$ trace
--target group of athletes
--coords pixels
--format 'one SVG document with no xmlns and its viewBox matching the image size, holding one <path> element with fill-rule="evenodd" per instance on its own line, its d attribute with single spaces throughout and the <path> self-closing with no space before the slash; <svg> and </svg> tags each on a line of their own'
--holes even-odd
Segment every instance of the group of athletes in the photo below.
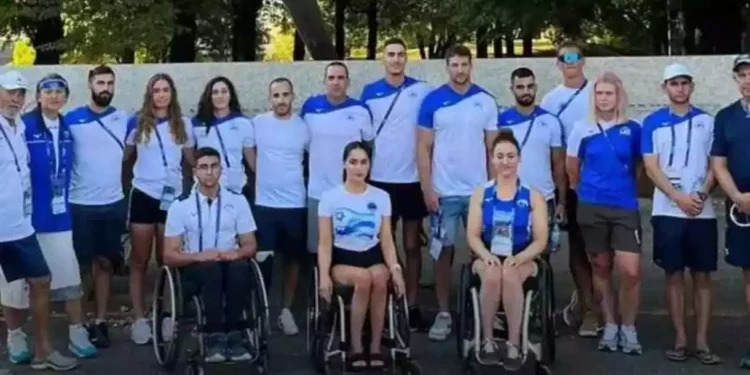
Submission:
<svg viewBox="0 0 750 375">
<path fill-rule="evenodd" d="M 666 66 L 661 84 L 669 104 L 647 116 L 640 124 L 628 118 L 626 86 L 610 71 L 589 82 L 583 72 L 585 61 L 581 47 L 568 42 L 559 48 L 556 60 L 564 81 L 536 104 L 537 85 L 533 71 L 518 67 L 508 77 L 515 104 L 500 114 L 494 96 L 472 81 L 472 57 L 469 49 L 458 45 L 446 53 L 447 83 L 435 88 L 406 74 L 407 50 L 401 39 L 389 39 L 383 47 L 384 77 L 365 86 L 358 100 L 349 96 L 350 73 L 343 62 L 328 63 L 324 73 L 325 93 L 306 99 L 299 114 L 293 113 L 294 87 L 288 78 L 276 78 L 267 86 L 271 110 L 251 119 L 243 115 L 237 91 L 229 79 L 219 76 L 206 83 L 195 118 L 183 116 L 174 82 L 168 74 L 155 74 L 147 84 L 142 108 L 132 117 L 110 105 L 115 93 L 115 71 L 102 65 L 89 71 L 90 103 L 61 114 L 71 91 L 63 76 L 48 74 L 35 85 L 36 108 L 22 114 L 29 85 L 17 70 L 0 75 L 0 179 L 6 182 L 0 198 L 5 225 L 0 226 L 0 267 L 5 278 L 0 294 L 8 329 L 8 353 L 12 363 L 30 363 L 33 369 L 70 370 L 78 361 L 51 348 L 48 331 L 49 301 L 64 301 L 69 323 L 69 352 L 83 359 L 110 345 L 106 316 L 113 270 L 123 262 L 121 236 L 129 228 L 132 250 L 128 259 L 133 319 L 131 341 L 143 346 L 153 338 L 144 307 L 144 281 L 153 248 L 162 264 L 177 267 L 194 283 L 206 307 L 207 362 L 249 359 L 242 333 L 242 301 L 251 283 L 246 264 L 251 257 L 257 261 L 269 286 L 276 254 L 283 260 L 283 297 L 277 323 L 286 336 L 299 333 L 292 311 L 301 265 L 317 253 L 321 295 L 329 299 L 334 284 L 353 285 L 350 360 L 352 368 L 383 367 L 380 345 L 388 283 L 407 296 L 411 329 L 428 331 L 429 339 L 442 342 L 451 334 L 452 320 L 449 304 L 454 246 L 461 221 L 481 284 L 482 356 L 490 359 L 501 354 L 508 370 L 520 368 L 519 344 L 524 280 L 534 274 L 533 260 L 555 250 L 558 224 L 568 231 L 571 273 L 577 288 L 563 312 L 564 321 L 584 337 L 600 337 L 599 350 L 641 354 L 635 323 L 639 307 L 641 235 L 637 182 L 643 169 L 656 186 L 653 197 L 654 262 L 665 270 L 667 304 L 675 331 L 674 346 L 664 354 L 671 360 L 684 361 L 693 355 L 706 365 L 721 362 L 707 341 L 711 308 L 711 273 L 717 269 L 717 223 L 710 195 L 718 183 L 727 196 L 727 209 L 750 214 L 750 148 L 750 56 L 738 56 L 732 69 L 743 98 L 712 116 L 690 104 L 694 75 L 680 63 Z M 429 253 L 434 260 L 438 312 L 430 328 L 417 304 L 422 257 L 421 223 L 430 216 Z M 743 269 L 745 297 L 750 307 L 750 231 L 727 219 L 726 261 Z M 684 268 L 691 270 L 696 310 L 696 341 L 690 345 L 684 322 Z M 492 337 L 495 314 L 503 304 L 510 334 L 504 351 Z M 85 322 L 82 297 L 90 280 L 95 298 L 94 320 Z M 400 265 L 393 236 L 400 220 L 405 267 Z M 23 328 L 27 308 L 32 312 L 33 348 L 29 348 Z M 365 358 L 361 333 L 367 315 L 373 332 Z M 252 202 L 245 198 L 249 170 L 256 175 Z M 621 275 L 618 293 L 610 286 L 613 269 Z M 750 369 L 750 355 L 743 358 L 742 366 Z M 122 186 L 132 186 L 127 200 Z"/>
</svg>

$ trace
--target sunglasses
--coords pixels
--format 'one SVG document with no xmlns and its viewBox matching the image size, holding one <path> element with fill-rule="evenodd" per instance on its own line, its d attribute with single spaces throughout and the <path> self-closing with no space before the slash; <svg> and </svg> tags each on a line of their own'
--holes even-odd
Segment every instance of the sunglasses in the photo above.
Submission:
<svg viewBox="0 0 750 375">
<path fill-rule="evenodd" d="M 558 61 L 559 61 L 565 64 L 574 64 L 582 60 L 582 57 L 580 53 L 574 52 L 567 52 L 562 54 L 557 57 Z"/>
</svg>

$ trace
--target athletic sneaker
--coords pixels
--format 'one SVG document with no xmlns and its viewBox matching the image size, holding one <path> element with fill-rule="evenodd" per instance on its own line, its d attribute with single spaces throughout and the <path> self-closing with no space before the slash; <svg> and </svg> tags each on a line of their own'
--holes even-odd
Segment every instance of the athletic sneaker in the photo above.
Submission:
<svg viewBox="0 0 750 375">
<path fill-rule="evenodd" d="M 621 347 L 623 353 L 627 354 L 636 355 L 642 355 L 642 347 L 638 340 L 637 330 L 636 332 L 635 326 L 628 326 L 622 325 L 620 328 L 619 339 L 619 343 Z"/>
<path fill-rule="evenodd" d="M 248 361 L 252 358 L 250 354 L 245 346 L 243 342 L 243 336 L 242 332 L 238 331 L 232 331 L 227 336 L 227 347 L 226 356 L 232 361 L 238 362 L 241 361 Z"/>
<path fill-rule="evenodd" d="M 30 362 L 32 358 L 28 343 L 27 336 L 24 331 L 20 328 L 15 330 L 9 330 L 7 336 L 8 353 L 10 362 L 14 364 L 25 364 Z"/>
<path fill-rule="evenodd" d="M 503 332 L 505 331 L 505 323 L 502 315 L 496 315 L 493 321 L 493 330 Z"/>
<path fill-rule="evenodd" d="M 69 351 L 76 356 L 80 358 L 89 358 L 94 356 L 97 354 L 97 350 L 89 339 L 89 331 L 82 325 L 78 324 L 69 326 Z"/>
<path fill-rule="evenodd" d="M 518 347 L 507 341 L 507 352 L 505 360 L 503 361 L 503 365 L 506 371 L 512 372 L 517 371 L 523 367 L 523 360 L 521 357 Z"/>
<path fill-rule="evenodd" d="M 563 310 L 563 320 L 565 324 L 569 327 L 574 327 L 580 317 L 576 316 L 579 309 L 578 302 L 578 293 L 574 290 L 572 294 L 569 302 Z"/>
<path fill-rule="evenodd" d="M 494 340 L 489 339 L 485 339 L 480 351 L 479 356 L 482 363 L 487 364 L 492 364 L 500 362 L 501 358 L 500 357 L 499 348 L 497 344 Z"/>
<path fill-rule="evenodd" d="M 618 349 L 618 338 L 619 330 L 616 324 L 607 323 L 604 328 L 602 336 L 598 344 L 598 350 L 608 352 L 616 352 Z"/>
<path fill-rule="evenodd" d="M 152 334 L 150 325 L 148 321 L 144 318 L 140 318 L 135 320 L 131 326 L 131 339 L 135 344 L 139 345 L 143 345 L 148 344 L 151 339 Z"/>
<path fill-rule="evenodd" d="M 409 324 L 411 332 L 424 332 L 428 326 L 428 324 L 425 320 L 419 308 L 415 306 L 409 308 Z"/>
<path fill-rule="evenodd" d="M 89 325 L 87 328 L 89 334 L 89 338 L 94 346 L 98 348 L 110 348 L 111 344 L 108 333 L 108 327 L 105 321 L 99 321 L 92 325 Z"/>
<path fill-rule="evenodd" d="M 31 368 L 35 370 L 43 370 L 66 371 L 72 370 L 78 366 L 78 362 L 75 358 L 63 356 L 59 351 L 54 351 L 45 358 L 43 359 L 34 358 L 31 363 Z"/>
<path fill-rule="evenodd" d="M 439 341 L 445 341 L 451 332 L 452 318 L 449 312 L 441 312 L 438 313 L 430 330 L 428 335 L 430 340 Z"/>
<path fill-rule="evenodd" d="M 227 350 L 227 336 L 223 333 L 211 333 L 206 339 L 206 344 L 205 361 L 208 363 L 218 363 L 226 361 L 226 357 L 225 354 Z"/>
<path fill-rule="evenodd" d="M 285 335 L 289 336 L 293 336 L 298 334 L 299 330 L 294 318 L 293 314 L 291 312 L 288 308 L 283 308 L 278 318 L 278 323 L 279 327 Z"/>
<path fill-rule="evenodd" d="M 581 337 L 597 337 L 599 330 L 599 322 L 597 316 L 591 311 L 587 311 L 584 316 L 578 331 L 578 335 Z"/>
</svg>

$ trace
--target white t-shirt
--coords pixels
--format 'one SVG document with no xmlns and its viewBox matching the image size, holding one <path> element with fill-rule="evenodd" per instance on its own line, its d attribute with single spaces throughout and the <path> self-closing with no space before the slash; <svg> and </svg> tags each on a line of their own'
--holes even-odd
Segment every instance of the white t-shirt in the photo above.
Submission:
<svg viewBox="0 0 750 375">
<path fill-rule="evenodd" d="M 128 135 L 126 141 L 127 146 L 136 146 L 137 159 L 133 168 L 133 186 L 147 195 L 155 199 L 161 199 L 165 186 L 171 186 L 174 190 L 176 196 L 181 196 L 183 189 L 182 158 L 184 148 L 193 148 L 194 144 L 190 127 L 190 118 L 183 117 L 187 138 L 186 142 L 181 145 L 176 144 L 169 127 L 169 122 L 165 119 L 157 119 L 156 131 L 161 138 L 161 146 L 157 134 L 152 131 L 149 136 L 147 142 L 136 142 L 135 137 L 138 117 L 134 115 L 129 122 Z M 163 164 L 166 159 L 166 166 Z"/>
<path fill-rule="evenodd" d="M 224 187 L 240 193 L 247 181 L 244 164 L 244 148 L 253 147 L 253 134 L 251 120 L 240 113 L 233 113 L 221 119 L 214 119 L 211 127 L 207 127 L 200 123 L 197 117 L 192 118 L 193 136 L 197 148 L 208 147 L 216 149 L 221 154 L 222 174 L 220 182 Z"/>
<path fill-rule="evenodd" d="M 113 107 L 109 107 L 102 113 L 96 113 L 86 106 L 82 106 L 68 112 L 65 116 L 65 122 L 69 125 L 73 140 L 74 154 L 70 192 L 70 203 L 84 205 L 105 205 L 117 202 L 124 198 L 122 190 L 122 163 L 129 116 Z"/>
<path fill-rule="evenodd" d="M 511 129 L 521 148 L 521 163 L 519 173 L 521 181 L 542 193 L 546 200 L 554 198 L 555 190 L 551 160 L 551 148 L 562 148 L 562 126 L 558 118 L 538 107 L 529 115 L 521 114 L 515 107 L 507 110 L 500 114 L 498 120 L 498 127 Z"/>
<path fill-rule="evenodd" d="M 698 191 L 704 185 L 709 163 L 709 159 L 713 138 L 714 118 L 696 107 L 691 107 L 689 112 L 683 116 L 679 116 L 673 113 L 667 108 L 662 108 L 649 115 L 644 119 L 643 124 L 641 148 L 644 155 L 656 154 L 662 171 L 672 183 L 679 186 L 681 190 L 688 193 Z M 689 218 L 684 212 L 659 189 L 655 187 L 653 197 L 652 215 Z M 709 200 L 704 206 L 703 211 L 695 218 L 716 218 L 713 205 Z M 690 143 L 688 147 L 688 133 L 690 133 Z M 670 167 L 670 154 L 673 161 Z M 674 149 L 671 147 L 674 139 Z M 671 131 L 674 130 L 674 138 Z"/>
<path fill-rule="evenodd" d="M 2 207 L 2 225 L 0 225 L 0 242 L 7 242 L 19 240 L 35 234 L 30 215 L 24 216 L 24 188 L 30 185 L 29 155 L 25 135 L 26 126 L 19 116 L 15 121 L 16 127 L 11 127 L 7 119 L 0 115 L 0 125 L 5 133 L 5 137 L 0 133 L 0 168 L 0 178 L 3 182 L 3 186 L 0 190 L 0 207 Z"/>
<path fill-rule="evenodd" d="M 308 197 L 319 200 L 324 192 L 343 182 L 343 151 L 348 143 L 361 140 L 372 140 L 373 136 L 372 116 L 368 108 L 360 101 L 350 98 L 339 104 L 335 105 L 331 104 L 325 95 L 319 95 L 307 99 L 302 107 L 300 115 L 308 125 L 310 135 L 309 176 Z"/>
<path fill-rule="evenodd" d="M 46 116 L 42 115 L 43 120 L 45 125 L 52 135 L 54 151 L 55 155 L 59 155 L 59 144 L 60 126 L 60 122 L 59 117 L 52 119 L 48 119 Z M 55 156 L 55 170 L 58 170 L 59 166 L 60 158 Z"/>
<path fill-rule="evenodd" d="M 419 181 L 417 166 L 416 145 L 416 129 L 420 105 L 427 94 L 431 91 L 431 87 L 426 83 L 406 76 L 399 95 L 399 88 L 390 85 L 384 78 L 364 86 L 361 99 L 369 108 L 373 116 L 373 131 L 377 132 L 379 126 L 383 124 L 380 132 L 375 139 L 375 152 L 371 172 L 372 181 L 391 183 L 413 183 Z M 383 120 L 393 104 L 385 124 Z"/>
<path fill-rule="evenodd" d="M 342 183 L 322 195 L 318 208 L 318 216 L 332 219 L 332 231 L 334 247 L 357 252 L 367 251 L 378 244 L 381 224 L 384 219 L 390 220 L 391 212 L 391 204 L 389 195 L 381 189 L 368 185 L 364 193 L 358 194 L 348 192 Z"/>
<path fill-rule="evenodd" d="M 310 140 L 309 131 L 306 123 L 298 115 L 294 114 L 288 119 L 278 119 L 272 111 L 259 115 L 253 119 L 254 137 L 255 147 L 257 148 L 255 204 L 260 206 L 282 208 L 301 208 L 306 207 L 306 189 L 304 179 L 303 162 L 305 150 Z"/>
<path fill-rule="evenodd" d="M 434 131 L 434 142 L 432 160 L 432 182 L 434 191 L 442 196 L 470 196 L 475 188 L 487 181 L 485 131 L 497 131 L 498 108 L 494 97 L 475 83 L 463 94 L 456 93 L 448 84 L 444 84 L 427 95 L 420 108 L 418 123 L 420 128 Z"/>
<path fill-rule="evenodd" d="M 207 250 L 231 251 L 239 248 L 238 236 L 256 231 L 256 224 L 249 205 L 245 197 L 222 188 L 216 199 L 210 205 L 207 197 L 195 190 L 190 195 L 183 199 L 175 201 L 168 210 L 165 228 L 165 236 L 172 237 L 180 236 L 183 240 L 183 253 L 197 253 L 200 249 Z M 196 196 L 199 202 L 201 220 L 198 219 L 199 211 L 196 201 Z M 217 217 L 220 213 L 219 224 L 217 231 Z M 201 232 L 202 234 L 202 247 L 201 244 Z"/>
<path fill-rule="evenodd" d="M 540 106 L 549 113 L 559 118 L 565 131 L 563 135 L 567 139 L 574 127 L 575 123 L 585 120 L 588 116 L 590 104 L 590 98 L 593 84 L 587 81 L 586 86 L 581 90 L 567 87 L 561 84 L 546 94 L 541 101 Z"/>
</svg>

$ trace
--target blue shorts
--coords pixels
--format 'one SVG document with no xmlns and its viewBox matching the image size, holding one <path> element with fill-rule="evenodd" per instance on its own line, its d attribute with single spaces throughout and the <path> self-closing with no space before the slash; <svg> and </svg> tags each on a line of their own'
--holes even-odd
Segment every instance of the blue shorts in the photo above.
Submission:
<svg viewBox="0 0 750 375">
<path fill-rule="evenodd" d="M 307 208 L 278 208 L 259 206 L 255 206 L 253 213 L 256 221 L 257 229 L 256 235 L 258 240 L 258 251 L 278 251 L 284 255 L 300 259 L 307 257 L 306 240 Z"/>
<path fill-rule="evenodd" d="M 750 228 L 744 228 L 736 226 L 729 215 L 730 209 L 733 203 L 730 201 L 726 201 L 726 219 L 725 244 L 725 261 L 732 266 L 743 268 L 750 268 Z"/>
<path fill-rule="evenodd" d="M 79 264 L 82 268 L 91 264 L 96 257 L 105 258 L 117 266 L 122 260 L 122 237 L 126 232 L 125 220 L 127 207 L 124 200 L 106 205 L 83 205 L 71 204 L 73 242 Z"/>
<path fill-rule="evenodd" d="M 439 198 L 440 220 L 444 236 L 442 242 L 443 246 L 454 246 L 456 241 L 459 225 L 459 221 L 462 221 L 464 228 L 466 227 L 470 200 L 470 196 L 448 196 Z"/>
<path fill-rule="evenodd" d="M 0 242 L 0 266 L 8 283 L 22 279 L 29 279 L 50 276 L 50 272 L 36 236 L 32 235 L 19 240 L 7 242 Z"/>
<path fill-rule="evenodd" d="M 652 216 L 651 221 L 653 232 L 653 262 L 668 273 L 681 272 L 686 268 L 696 272 L 713 272 L 717 270 L 718 256 L 718 231 L 716 219 L 693 219 L 662 216 Z"/>
</svg>

